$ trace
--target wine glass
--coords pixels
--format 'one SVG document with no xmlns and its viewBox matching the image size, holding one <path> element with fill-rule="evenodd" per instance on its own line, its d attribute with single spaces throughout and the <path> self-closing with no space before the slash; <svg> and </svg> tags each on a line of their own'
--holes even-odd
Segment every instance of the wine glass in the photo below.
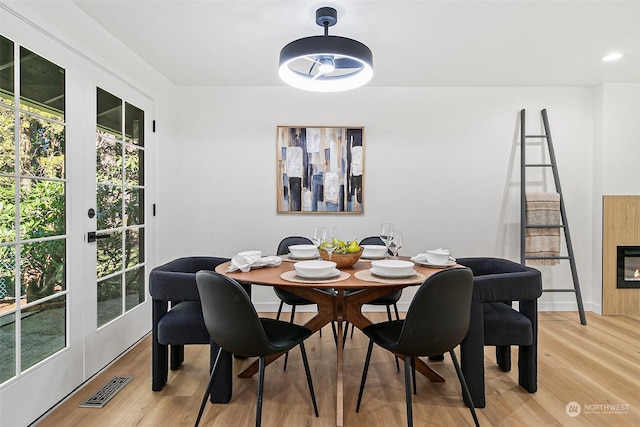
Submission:
<svg viewBox="0 0 640 427">
<path fill-rule="evenodd" d="M 389 250 L 393 253 L 393 257 L 397 259 L 400 248 L 402 248 L 403 244 L 403 240 L 402 233 L 400 230 L 393 230 L 391 233 L 391 239 L 389 245 Z"/>
<path fill-rule="evenodd" d="M 324 231 L 325 227 L 319 226 L 314 226 L 313 234 L 311 239 L 313 243 L 316 247 L 320 246 L 323 240 L 324 236 Z"/>
<path fill-rule="evenodd" d="M 327 251 L 329 255 L 329 261 L 331 261 L 333 251 L 336 249 L 336 245 L 334 244 L 334 240 L 337 239 L 337 229 L 334 227 L 324 227 L 323 238 L 324 245 L 323 249 Z"/>
<path fill-rule="evenodd" d="M 393 224 L 391 223 L 382 223 L 381 226 L 380 237 L 384 244 L 387 249 L 388 251 L 389 249 L 389 245 L 391 241 L 391 235 L 393 231 Z"/>
</svg>

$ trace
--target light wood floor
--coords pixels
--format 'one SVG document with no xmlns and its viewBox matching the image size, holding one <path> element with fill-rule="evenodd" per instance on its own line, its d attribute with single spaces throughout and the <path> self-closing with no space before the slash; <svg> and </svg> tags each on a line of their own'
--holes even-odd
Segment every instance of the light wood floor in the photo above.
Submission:
<svg viewBox="0 0 640 427">
<path fill-rule="evenodd" d="M 488 347 L 485 354 L 487 407 L 476 411 L 482 426 L 640 426 L 640 316 L 603 316 L 587 313 L 588 326 L 580 325 L 577 313 L 547 313 L 540 313 L 538 393 L 529 394 L 517 385 L 517 352 L 513 353 L 514 370 L 505 374 L 495 367 L 493 349 Z M 168 383 L 161 392 L 151 392 L 151 359 L 150 336 L 38 422 L 38 426 L 190 426 L 194 423 L 208 375 L 208 351 L 206 346 L 186 346 L 185 365 L 176 371 L 170 371 Z M 335 424 L 335 348 L 330 328 L 324 328 L 322 337 L 316 334 L 308 339 L 306 344 L 321 417 L 314 418 L 298 348 L 291 354 L 287 371 L 283 372 L 282 358 L 267 367 L 264 393 L 263 426 L 331 426 Z M 354 413 L 367 343 L 363 334 L 357 330 L 352 339 L 348 339 L 345 351 L 345 426 L 406 426 L 403 375 L 397 372 L 391 355 L 376 346 L 374 351 L 360 413 Z M 446 383 L 435 384 L 418 375 L 418 393 L 413 399 L 414 425 L 456 426 L 472 425 L 470 413 L 461 401 L 460 388 L 449 356 L 442 362 L 429 362 L 447 379 Z M 234 379 L 233 398 L 230 404 L 207 404 L 201 426 L 249 426 L 254 424 L 256 379 Z M 77 407 L 115 376 L 135 376 L 103 409 Z M 567 415 L 566 406 L 575 401 L 581 411 L 575 418 Z M 383 321 L 386 315 L 376 313 L 369 316 L 375 321 Z M 246 361 L 236 361 L 236 369 L 246 365 Z M 296 316 L 303 320 L 305 312 Z"/>
</svg>

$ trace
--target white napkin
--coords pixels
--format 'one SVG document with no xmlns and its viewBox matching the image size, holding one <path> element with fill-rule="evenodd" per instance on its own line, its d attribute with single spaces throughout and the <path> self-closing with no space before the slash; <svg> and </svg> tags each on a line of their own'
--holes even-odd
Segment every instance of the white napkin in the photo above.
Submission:
<svg viewBox="0 0 640 427">
<path fill-rule="evenodd" d="M 238 255 L 232 257 L 229 267 L 228 266 L 227 272 L 233 272 L 239 270 L 243 272 L 248 272 L 251 268 L 255 268 L 271 266 L 279 266 L 282 262 L 282 258 L 275 256 L 268 256 L 260 258 Z"/>
<path fill-rule="evenodd" d="M 427 261 L 427 254 L 425 253 L 420 253 L 415 256 L 411 257 L 411 260 L 414 262 L 421 262 L 423 263 Z"/>
</svg>

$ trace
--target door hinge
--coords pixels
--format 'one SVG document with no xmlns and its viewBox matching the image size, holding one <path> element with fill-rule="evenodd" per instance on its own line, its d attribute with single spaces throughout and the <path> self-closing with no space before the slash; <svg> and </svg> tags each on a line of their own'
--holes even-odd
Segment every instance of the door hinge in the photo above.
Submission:
<svg viewBox="0 0 640 427">
<path fill-rule="evenodd" d="M 156 122 L 154 119 L 152 122 L 152 130 L 155 134 L 156 130 Z"/>
<path fill-rule="evenodd" d="M 156 214 L 156 206 L 155 202 L 152 206 L 152 214 L 155 218 Z"/>
</svg>

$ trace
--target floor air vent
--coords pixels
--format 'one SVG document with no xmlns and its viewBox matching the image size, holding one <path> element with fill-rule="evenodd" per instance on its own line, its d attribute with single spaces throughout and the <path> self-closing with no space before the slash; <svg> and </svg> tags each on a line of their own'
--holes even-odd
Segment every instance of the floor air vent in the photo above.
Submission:
<svg viewBox="0 0 640 427">
<path fill-rule="evenodd" d="M 98 391 L 83 403 L 78 406 L 82 407 L 101 408 L 105 406 L 109 400 L 117 394 L 127 383 L 133 379 L 133 377 L 114 377 Z"/>
</svg>

